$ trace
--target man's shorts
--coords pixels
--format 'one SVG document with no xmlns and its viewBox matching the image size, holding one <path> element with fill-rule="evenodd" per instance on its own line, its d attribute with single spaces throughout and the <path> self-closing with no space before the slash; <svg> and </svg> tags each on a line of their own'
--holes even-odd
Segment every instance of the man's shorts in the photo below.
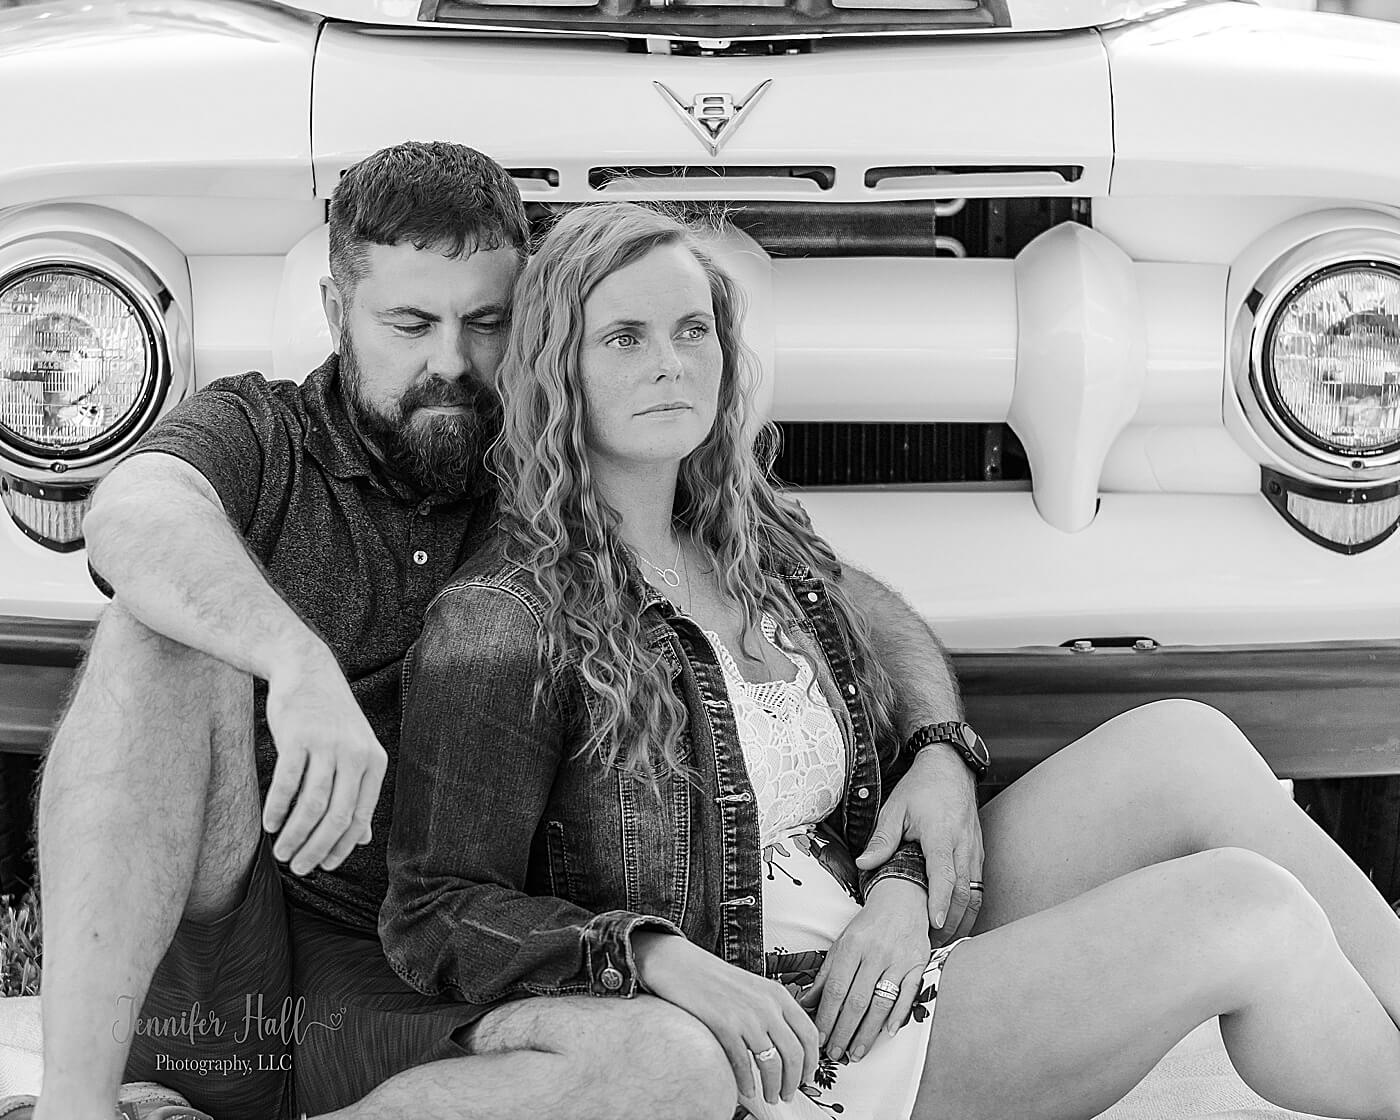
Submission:
<svg viewBox="0 0 1400 1120">
<path fill-rule="evenodd" d="M 388 966 L 376 936 L 347 928 L 287 904 L 268 837 L 262 837 L 244 897 L 234 910 L 214 922 L 181 921 L 139 1012 L 119 1004 L 113 1031 L 133 1040 L 124 1080 L 151 1080 L 174 1089 L 217 1120 L 289 1120 L 303 1112 L 313 1116 L 348 1106 L 400 1071 L 425 1063 L 468 1053 L 460 1038 L 485 1009 L 424 996 L 406 985 Z"/>
</svg>

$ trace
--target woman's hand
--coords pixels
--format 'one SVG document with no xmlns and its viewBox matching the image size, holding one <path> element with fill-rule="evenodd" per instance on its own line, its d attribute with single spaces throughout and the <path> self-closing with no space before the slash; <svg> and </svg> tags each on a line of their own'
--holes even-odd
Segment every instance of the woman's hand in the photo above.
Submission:
<svg viewBox="0 0 1400 1120">
<path fill-rule="evenodd" d="M 731 1062 L 739 1095 L 751 1098 L 756 1093 L 752 1069 L 757 1064 L 763 1098 L 770 1103 L 793 1100 L 800 1085 L 813 1079 L 818 1061 L 817 1030 L 806 1013 L 780 984 L 733 966 L 676 935 L 642 931 L 633 935 L 634 952 L 641 984 L 651 993 L 689 1012 L 711 1030 Z M 774 1056 L 760 1061 L 757 1056 L 775 1048 Z"/>
<path fill-rule="evenodd" d="M 809 1009 L 820 1000 L 815 1021 L 826 1053 L 838 1061 L 845 1052 L 858 1061 L 869 1049 L 883 1026 L 892 1035 L 906 1019 L 916 999 L 931 949 L 926 892 L 921 886 L 905 879 L 891 877 L 878 881 L 870 890 L 865 904 L 832 946 L 811 989 L 801 999 Z M 884 978 L 900 986 L 897 1000 L 875 993 L 875 984 Z"/>
</svg>

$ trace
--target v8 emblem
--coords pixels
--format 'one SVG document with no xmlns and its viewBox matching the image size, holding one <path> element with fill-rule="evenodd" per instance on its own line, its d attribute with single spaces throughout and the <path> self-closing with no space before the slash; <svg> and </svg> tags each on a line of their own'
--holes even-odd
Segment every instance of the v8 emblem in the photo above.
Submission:
<svg viewBox="0 0 1400 1120">
<path fill-rule="evenodd" d="M 659 82 L 652 83 L 701 141 L 711 156 L 717 156 L 720 149 L 749 110 L 773 82 L 770 78 L 757 86 L 739 103 L 728 93 L 698 93 L 688 106 L 670 88 Z"/>
</svg>

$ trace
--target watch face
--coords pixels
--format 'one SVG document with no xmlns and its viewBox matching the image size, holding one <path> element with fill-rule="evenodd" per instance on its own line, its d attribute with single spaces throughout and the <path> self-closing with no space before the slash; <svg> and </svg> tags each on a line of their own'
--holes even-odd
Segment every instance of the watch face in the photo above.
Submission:
<svg viewBox="0 0 1400 1120">
<path fill-rule="evenodd" d="M 962 736 L 964 742 L 972 754 L 982 766 L 986 767 L 990 766 L 990 757 L 989 752 L 982 739 L 969 724 L 963 723 L 961 729 Z"/>
</svg>

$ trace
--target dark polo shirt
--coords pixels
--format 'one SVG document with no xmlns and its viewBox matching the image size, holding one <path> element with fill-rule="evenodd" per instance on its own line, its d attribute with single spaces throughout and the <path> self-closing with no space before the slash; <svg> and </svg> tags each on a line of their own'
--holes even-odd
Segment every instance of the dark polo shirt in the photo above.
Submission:
<svg viewBox="0 0 1400 1120">
<path fill-rule="evenodd" d="M 448 502 L 417 492 L 374 459 L 358 435 L 342 398 L 337 358 L 333 356 L 302 383 L 267 381 L 257 372 L 215 381 L 174 408 L 140 443 L 133 453 L 159 451 L 185 460 L 209 480 L 277 591 L 324 639 L 337 658 L 366 717 L 389 759 L 373 821 L 373 842 L 356 848 L 337 869 L 296 877 L 282 864 L 284 886 L 290 902 L 373 934 L 387 886 L 386 853 L 396 783 L 403 657 L 419 633 L 430 598 L 486 535 L 492 511 L 485 470 L 473 496 Z M 265 714 L 265 684 L 255 683 L 255 749 L 259 785 L 265 798 L 277 758 Z"/>
</svg>

